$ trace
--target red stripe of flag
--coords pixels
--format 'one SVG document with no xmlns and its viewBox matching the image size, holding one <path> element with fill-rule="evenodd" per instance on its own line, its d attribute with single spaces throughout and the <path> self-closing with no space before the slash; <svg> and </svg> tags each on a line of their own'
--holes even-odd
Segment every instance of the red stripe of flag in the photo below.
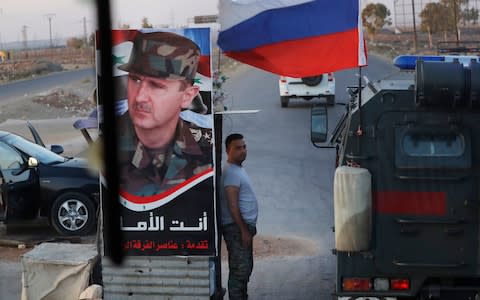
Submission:
<svg viewBox="0 0 480 300">
<path fill-rule="evenodd" d="M 359 65 L 359 42 L 358 31 L 355 27 L 355 29 L 344 32 L 319 36 L 308 38 L 277 43 L 259 47 L 251 50 L 239 52 L 234 51 L 224 52 L 227 56 L 240 61 L 277 74 L 293 77 L 299 77 L 312 76 L 316 75 L 353 67 Z"/>
</svg>

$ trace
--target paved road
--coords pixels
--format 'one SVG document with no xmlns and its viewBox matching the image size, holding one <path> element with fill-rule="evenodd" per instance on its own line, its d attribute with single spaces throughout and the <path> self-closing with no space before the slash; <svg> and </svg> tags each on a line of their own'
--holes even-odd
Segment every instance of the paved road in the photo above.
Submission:
<svg viewBox="0 0 480 300">
<path fill-rule="evenodd" d="M 94 68 L 59 72 L 40 77 L 33 80 L 23 80 L 11 83 L 0 85 L 0 101 L 21 101 L 25 95 L 30 95 L 40 93 L 57 88 L 68 86 L 83 81 L 90 82 L 94 87 L 95 77 Z M 87 145 L 85 140 L 78 129 L 73 128 L 73 123 L 80 118 L 77 117 L 70 117 L 66 118 L 58 118 L 42 120 L 30 120 L 37 130 L 47 146 L 48 145 L 60 143 L 64 148 L 64 155 L 69 156 L 75 156 L 83 151 Z M 32 139 L 31 134 L 26 125 L 26 120 L 8 120 L 1 124 L 1 130 L 10 131 L 28 138 Z M 94 136 L 97 132 L 91 132 Z"/>
<path fill-rule="evenodd" d="M 316 255 L 295 257 L 272 257 L 256 261 L 250 285 L 249 299 L 330 299 L 330 293 L 334 290 L 335 272 L 335 256 L 330 252 L 334 247 L 332 194 L 335 157 L 335 149 L 315 149 L 310 142 L 309 132 L 310 124 L 310 108 L 312 103 L 300 99 L 291 101 L 288 108 L 281 108 L 278 89 L 278 77 L 269 73 L 245 66 L 233 77 L 228 80 L 225 86 L 231 98 L 225 104 L 231 110 L 260 109 L 259 113 L 253 114 L 224 116 L 223 137 L 233 132 L 239 132 L 245 135 L 249 152 L 244 166 L 251 177 L 259 200 L 259 214 L 258 228 L 259 234 L 282 238 L 297 237 L 309 239 L 317 246 Z M 370 66 L 362 72 L 372 80 L 381 79 L 396 70 L 385 60 L 370 55 Z M 337 102 L 344 102 L 346 98 L 345 86 L 357 84 L 356 69 L 336 73 Z M 341 104 L 329 109 L 329 128 L 333 128 L 344 109 Z M 225 262 L 223 269 L 223 286 L 226 286 L 228 266 Z M 317 103 L 325 100 L 311 99 Z"/>
<path fill-rule="evenodd" d="M 57 87 L 61 87 L 73 82 L 81 80 L 85 78 L 92 80 L 95 78 L 94 68 L 87 68 L 89 69 L 76 70 L 52 73 L 45 76 L 39 77 L 34 80 L 23 80 L 7 84 L 0 85 L 0 101 L 4 101 L 18 98 L 26 95 L 44 91 L 50 89 Z"/>
</svg>

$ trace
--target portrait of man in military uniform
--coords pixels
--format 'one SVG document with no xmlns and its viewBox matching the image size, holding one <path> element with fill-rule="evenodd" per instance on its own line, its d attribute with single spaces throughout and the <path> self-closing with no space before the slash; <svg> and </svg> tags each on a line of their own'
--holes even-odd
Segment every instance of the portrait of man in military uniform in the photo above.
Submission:
<svg viewBox="0 0 480 300">
<path fill-rule="evenodd" d="M 150 196 L 160 194 L 169 190 L 212 168 L 212 129 L 203 127 L 181 117 L 181 112 L 197 106 L 197 114 L 205 112 L 206 106 L 202 103 L 199 88 L 194 82 L 200 57 L 200 48 L 191 40 L 178 34 L 169 32 L 141 32 L 135 38 L 128 63 L 118 66 L 120 70 L 128 72 L 127 94 L 128 102 L 128 111 L 118 118 L 120 187 L 124 191 L 135 196 Z"/>
</svg>

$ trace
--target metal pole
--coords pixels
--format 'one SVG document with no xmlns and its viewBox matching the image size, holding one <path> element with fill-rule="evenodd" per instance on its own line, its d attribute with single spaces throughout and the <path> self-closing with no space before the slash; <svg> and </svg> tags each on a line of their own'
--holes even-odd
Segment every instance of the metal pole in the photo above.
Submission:
<svg viewBox="0 0 480 300">
<path fill-rule="evenodd" d="M 417 37 L 416 26 L 416 22 L 415 7 L 414 0 L 411 1 L 412 5 L 412 16 L 413 22 L 414 40 L 414 53 L 417 53 Z"/>
<path fill-rule="evenodd" d="M 48 18 L 49 24 L 49 32 L 50 44 L 50 48 L 53 48 L 52 30 L 52 28 L 51 24 L 53 17 L 55 17 L 55 14 L 45 14 L 47 15 L 43 15 Z"/>
<path fill-rule="evenodd" d="M 99 31 L 99 35 L 102 41 L 100 44 L 101 77 L 98 83 L 98 95 L 99 99 L 108 99 L 103 101 L 104 111 L 104 119 L 102 132 L 104 149 L 104 153 L 108 153 L 110 163 L 106 163 L 104 158 L 104 165 L 108 188 L 103 190 L 105 195 L 102 199 L 102 214 L 104 229 L 103 237 L 107 237 L 104 241 L 105 254 L 109 256 L 114 263 L 121 264 L 123 259 L 122 242 L 122 233 L 120 229 L 120 215 L 119 188 L 118 168 L 117 137 L 117 129 L 115 125 L 115 106 L 114 101 L 110 101 L 113 97 L 114 89 L 112 68 L 112 32 L 110 8 L 110 0 L 104 0 L 102 1 L 97 1 L 97 19 Z"/>
<path fill-rule="evenodd" d="M 52 34 L 51 27 L 51 19 L 49 16 L 49 30 L 50 44 L 50 48 L 53 48 Z"/>
<path fill-rule="evenodd" d="M 84 47 L 87 47 L 88 45 L 87 32 L 86 17 L 83 17 L 83 21 L 84 37 Z"/>
<path fill-rule="evenodd" d="M 27 34 L 27 30 L 28 26 L 24 25 L 23 27 L 22 25 L 22 32 L 23 42 L 24 50 L 26 51 L 28 47 Z"/>
</svg>

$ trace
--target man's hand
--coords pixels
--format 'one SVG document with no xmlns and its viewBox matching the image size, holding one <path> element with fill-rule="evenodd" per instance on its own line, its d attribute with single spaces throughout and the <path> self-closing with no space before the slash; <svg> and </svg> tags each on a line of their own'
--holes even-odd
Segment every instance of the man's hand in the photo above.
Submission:
<svg viewBox="0 0 480 300">
<path fill-rule="evenodd" d="M 250 248 L 252 244 L 252 236 L 248 229 L 244 230 L 241 231 L 242 246 L 245 248 Z"/>
</svg>

